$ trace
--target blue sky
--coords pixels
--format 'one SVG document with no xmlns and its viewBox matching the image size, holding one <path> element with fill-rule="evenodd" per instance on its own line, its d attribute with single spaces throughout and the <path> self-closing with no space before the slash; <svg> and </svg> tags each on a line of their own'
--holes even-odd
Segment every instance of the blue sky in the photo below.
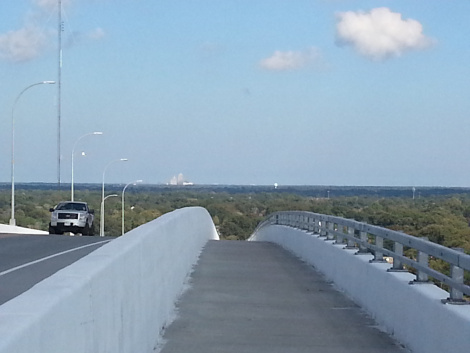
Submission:
<svg viewBox="0 0 470 353">
<path fill-rule="evenodd" d="M 106 172 L 106 182 L 125 183 L 138 179 L 148 183 L 163 183 L 182 172 L 186 179 L 199 184 L 259 184 L 434 186 L 470 186 L 470 39 L 470 1 L 414 0 L 363 1 L 337 0 L 63 0 L 63 32 L 61 182 L 70 183 L 72 149 L 78 138 L 92 131 L 103 131 L 103 136 L 88 136 L 77 143 L 74 178 L 76 182 L 101 182 L 103 170 L 110 161 L 126 157 L 130 161 L 113 164 Z M 12 0 L 0 2 L 0 149 L 0 182 L 10 182 L 12 109 L 16 97 L 27 85 L 46 80 L 57 80 L 57 0 Z M 17 182 L 57 182 L 57 85 L 39 85 L 27 90 L 15 105 L 15 177 Z"/>
</svg>

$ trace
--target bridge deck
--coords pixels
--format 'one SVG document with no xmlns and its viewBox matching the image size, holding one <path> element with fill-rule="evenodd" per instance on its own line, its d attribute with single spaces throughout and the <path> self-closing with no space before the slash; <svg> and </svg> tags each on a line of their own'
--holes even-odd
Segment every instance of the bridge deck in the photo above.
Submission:
<svg viewBox="0 0 470 353">
<path fill-rule="evenodd" d="M 183 295 L 178 305 L 178 318 L 165 330 L 164 337 L 166 343 L 160 353 L 263 353 L 332 352 L 364 353 L 375 352 L 388 353 L 405 351 L 387 335 L 377 329 L 374 322 L 353 303 L 338 291 L 313 269 L 276 245 L 268 243 L 225 241 L 210 241 L 206 246 L 191 278 L 191 287 Z"/>
</svg>

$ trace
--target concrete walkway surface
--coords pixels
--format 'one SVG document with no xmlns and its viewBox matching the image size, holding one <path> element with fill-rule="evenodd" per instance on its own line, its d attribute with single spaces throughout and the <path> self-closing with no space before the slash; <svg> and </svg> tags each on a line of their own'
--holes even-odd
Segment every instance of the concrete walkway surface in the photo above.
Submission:
<svg viewBox="0 0 470 353">
<path fill-rule="evenodd" d="M 373 321 L 356 305 L 338 291 L 311 267 L 275 244 L 259 242 L 229 241 L 210 241 L 205 247 L 190 279 L 190 287 L 182 296 L 177 306 L 178 316 L 164 332 L 165 344 L 160 353 L 344 353 L 384 353 L 407 352 L 390 337 L 378 329 Z"/>
</svg>

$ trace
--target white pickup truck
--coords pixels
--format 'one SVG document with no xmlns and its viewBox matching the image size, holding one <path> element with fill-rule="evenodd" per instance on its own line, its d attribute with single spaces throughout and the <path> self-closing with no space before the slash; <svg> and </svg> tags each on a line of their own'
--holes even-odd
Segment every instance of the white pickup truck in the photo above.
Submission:
<svg viewBox="0 0 470 353">
<path fill-rule="evenodd" d="M 80 202 L 64 201 L 66 202 L 61 202 L 54 208 L 50 208 L 51 216 L 51 221 L 49 224 L 49 234 L 62 234 L 65 232 L 70 232 L 75 234 L 90 235 L 94 235 L 94 210 L 89 208 L 86 202 Z"/>
</svg>

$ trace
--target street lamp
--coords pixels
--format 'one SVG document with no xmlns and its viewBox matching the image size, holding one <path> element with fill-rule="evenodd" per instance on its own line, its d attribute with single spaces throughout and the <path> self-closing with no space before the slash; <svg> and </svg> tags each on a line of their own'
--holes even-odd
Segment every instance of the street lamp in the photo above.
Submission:
<svg viewBox="0 0 470 353">
<path fill-rule="evenodd" d="M 81 139 L 87 136 L 94 135 L 101 135 L 104 133 L 102 132 L 91 132 L 93 133 L 88 133 L 80 137 L 75 143 L 72 150 L 71 163 L 71 201 L 74 201 L 74 155 L 76 146 Z"/>
<path fill-rule="evenodd" d="M 126 158 L 120 158 L 122 159 L 114 160 L 112 161 L 107 164 L 104 169 L 102 179 L 102 202 L 101 207 L 102 205 L 101 212 L 101 217 L 104 217 L 104 203 L 105 195 L 104 197 L 105 183 L 105 174 L 108 167 L 113 163 L 123 161 L 128 161 L 128 159 Z M 100 222 L 100 236 L 104 236 L 104 222 Z"/>
<path fill-rule="evenodd" d="M 101 204 L 100 227 L 100 236 L 103 237 L 104 235 L 104 203 L 107 198 L 113 197 L 117 197 L 119 195 L 115 194 L 112 194 L 107 196 L 102 200 Z M 102 229 L 102 233 L 101 231 Z"/>
<path fill-rule="evenodd" d="M 136 181 L 126 184 L 122 192 L 122 235 L 124 235 L 125 229 L 125 207 L 124 205 L 125 201 L 124 194 L 125 196 L 125 191 L 128 186 L 132 184 L 135 185 L 138 183 L 142 183 L 142 180 L 136 180 Z"/>
<path fill-rule="evenodd" d="M 14 172 L 15 170 L 14 166 L 15 156 L 15 126 L 14 111 L 17 103 L 20 98 L 24 92 L 33 87 L 37 85 L 46 84 L 55 84 L 55 81 L 42 81 L 30 85 L 25 88 L 20 92 L 16 98 L 12 107 L 11 117 L 12 123 L 12 135 L 11 158 L 11 194 L 12 192 L 11 201 L 11 218 L 9 224 L 14 226 L 16 225 L 15 214 L 15 176 Z"/>
</svg>

